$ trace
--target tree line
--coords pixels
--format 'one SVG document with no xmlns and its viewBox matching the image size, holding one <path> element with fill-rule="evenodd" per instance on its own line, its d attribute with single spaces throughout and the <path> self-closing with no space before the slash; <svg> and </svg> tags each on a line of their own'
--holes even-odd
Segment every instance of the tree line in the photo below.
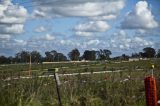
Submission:
<svg viewBox="0 0 160 106">
<path fill-rule="evenodd" d="M 143 52 L 136 53 L 132 53 L 132 54 L 133 55 L 129 56 L 125 54 L 120 55 L 122 56 L 118 56 L 116 57 L 110 58 L 110 56 L 112 53 L 110 50 L 106 49 L 101 49 L 97 51 L 93 50 L 85 50 L 83 54 L 81 56 L 79 50 L 76 48 L 72 50 L 68 53 L 68 58 L 62 53 L 57 52 L 56 50 L 48 51 L 45 52 L 45 56 L 43 56 L 39 53 L 41 52 L 35 51 L 30 52 L 28 51 L 21 51 L 17 53 L 16 53 L 14 57 L 10 56 L 8 57 L 4 56 L 0 56 L 0 64 L 6 64 L 23 63 L 29 63 L 31 57 L 31 62 L 33 63 L 50 62 L 68 61 L 72 60 L 73 61 L 77 61 L 88 60 L 92 61 L 99 60 L 107 60 L 112 59 L 117 60 L 121 58 L 121 59 L 126 60 L 131 57 L 131 58 L 151 58 L 155 57 L 160 58 L 160 49 L 156 52 L 155 48 L 147 47 L 143 49 Z"/>
</svg>

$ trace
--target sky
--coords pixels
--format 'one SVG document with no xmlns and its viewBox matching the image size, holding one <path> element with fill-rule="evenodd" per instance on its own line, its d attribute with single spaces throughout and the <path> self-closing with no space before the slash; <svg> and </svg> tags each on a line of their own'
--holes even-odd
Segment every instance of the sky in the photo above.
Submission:
<svg viewBox="0 0 160 106">
<path fill-rule="evenodd" d="M 136 0 L 0 0 L 0 55 L 10 56 L 14 56 L 18 52 L 24 50 L 29 51 L 38 50 L 43 56 L 45 51 L 49 51 L 54 50 L 64 53 L 66 56 L 73 48 L 78 48 L 82 55 L 85 50 L 91 50 L 108 49 L 112 51 L 112 56 L 120 55 L 125 53 L 129 55 L 133 53 L 142 51 L 144 47 L 152 47 L 156 49 L 156 50 L 160 49 L 160 0 L 142 0 L 144 1 Z"/>
</svg>

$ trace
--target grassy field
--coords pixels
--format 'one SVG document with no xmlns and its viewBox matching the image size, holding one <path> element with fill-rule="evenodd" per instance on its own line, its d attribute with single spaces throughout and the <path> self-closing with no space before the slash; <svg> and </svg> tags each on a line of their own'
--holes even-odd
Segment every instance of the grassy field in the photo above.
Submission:
<svg viewBox="0 0 160 106">
<path fill-rule="evenodd" d="M 58 74 L 91 72 L 91 74 L 87 75 L 83 75 L 79 74 L 74 76 L 61 76 L 60 79 L 61 85 L 59 85 L 62 102 L 63 106 L 145 106 L 144 78 L 147 76 L 151 75 L 150 68 L 152 64 L 155 64 L 155 69 L 154 74 L 156 78 L 158 83 L 160 78 L 160 60 L 144 60 L 146 61 L 128 62 L 124 62 L 116 63 L 112 61 L 110 62 L 93 62 L 71 63 L 65 63 L 43 64 L 32 64 L 32 75 L 35 77 L 28 79 L 13 79 L 14 77 L 23 76 L 28 76 L 28 70 L 29 64 L 3 65 L 0 66 L 0 102 L 1 106 L 58 106 L 58 100 L 56 90 L 55 82 L 53 77 L 49 77 L 39 78 L 38 76 L 43 74 L 43 73 L 48 71 L 45 69 L 54 68 L 59 68 Z M 93 74 L 92 72 L 99 72 L 101 71 L 114 71 L 111 73 Z M 113 72 L 117 70 L 122 70 L 121 72 L 115 73 Z M 11 80 L 4 80 L 7 78 L 11 78 Z"/>
</svg>

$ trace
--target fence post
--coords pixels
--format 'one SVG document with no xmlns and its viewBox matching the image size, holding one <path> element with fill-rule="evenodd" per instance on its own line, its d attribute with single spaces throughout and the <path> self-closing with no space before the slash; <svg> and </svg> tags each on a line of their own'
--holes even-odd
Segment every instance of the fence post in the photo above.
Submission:
<svg viewBox="0 0 160 106">
<path fill-rule="evenodd" d="M 48 71 L 53 71 L 55 81 L 56 85 L 57 94 L 59 103 L 59 106 L 63 106 L 62 105 L 60 94 L 59 85 L 59 81 L 58 80 L 60 79 L 57 79 L 58 77 L 56 73 L 56 71 L 58 71 L 57 67 L 56 69 L 48 69 Z"/>
<path fill-rule="evenodd" d="M 156 79 L 152 76 L 148 76 L 150 77 L 146 77 L 144 80 L 145 84 L 145 88 L 146 100 L 146 106 L 158 106 L 158 105 L 157 101 L 158 103 L 157 97 L 157 92 L 156 83 Z"/>
</svg>

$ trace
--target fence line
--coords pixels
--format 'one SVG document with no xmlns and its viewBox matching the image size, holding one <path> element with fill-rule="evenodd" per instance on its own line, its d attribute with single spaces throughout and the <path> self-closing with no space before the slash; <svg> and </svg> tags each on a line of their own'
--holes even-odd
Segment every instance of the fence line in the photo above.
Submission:
<svg viewBox="0 0 160 106">
<path fill-rule="evenodd" d="M 63 74 L 58 74 L 58 73 L 56 74 L 60 77 L 67 76 L 71 76 L 84 75 L 97 74 L 110 73 L 116 73 L 128 71 L 129 70 L 118 70 L 114 71 L 105 71 L 95 72 L 91 72 L 77 73 Z M 17 77 L 12 76 L 5 79 L 1 79 L 4 81 L 16 80 L 25 79 L 41 78 L 54 77 L 54 75 L 42 75 L 38 76 L 15 76 Z"/>
</svg>

